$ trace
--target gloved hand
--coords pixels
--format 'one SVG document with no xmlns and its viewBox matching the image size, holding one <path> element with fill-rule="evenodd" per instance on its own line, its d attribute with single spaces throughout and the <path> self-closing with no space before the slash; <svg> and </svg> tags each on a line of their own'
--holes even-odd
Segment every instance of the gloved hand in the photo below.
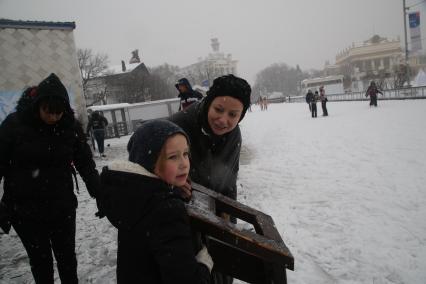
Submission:
<svg viewBox="0 0 426 284">
<path fill-rule="evenodd" d="M 206 246 L 203 245 L 202 249 L 197 253 L 196 258 L 197 262 L 201 263 L 205 265 L 206 265 L 209 270 L 210 274 L 214 264 L 212 259 L 206 247 Z"/>
</svg>

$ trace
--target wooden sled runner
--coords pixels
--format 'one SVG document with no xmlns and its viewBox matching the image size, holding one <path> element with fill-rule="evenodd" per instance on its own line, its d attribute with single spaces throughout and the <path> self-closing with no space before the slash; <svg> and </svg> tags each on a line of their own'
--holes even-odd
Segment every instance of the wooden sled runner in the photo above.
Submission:
<svg viewBox="0 0 426 284">
<path fill-rule="evenodd" d="M 193 196 L 187 208 L 193 230 L 205 234 L 209 252 L 213 258 L 215 269 L 234 278 L 250 283 L 287 284 L 286 269 L 294 270 L 294 258 L 279 234 L 271 217 L 265 214 L 195 183 L 192 182 Z M 253 225 L 254 231 L 242 228 L 220 217 L 222 212 Z"/>
</svg>

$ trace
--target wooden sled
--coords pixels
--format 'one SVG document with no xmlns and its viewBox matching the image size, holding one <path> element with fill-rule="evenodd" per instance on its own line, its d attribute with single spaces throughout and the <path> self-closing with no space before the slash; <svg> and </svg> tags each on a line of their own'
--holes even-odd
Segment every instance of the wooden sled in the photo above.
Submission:
<svg viewBox="0 0 426 284">
<path fill-rule="evenodd" d="M 193 195 L 187 207 L 192 229 L 205 235 L 209 252 L 213 259 L 215 269 L 225 274 L 249 283 L 255 283 L 282 284 L 287 283 L 286 269 L 294 270 L 294 258 L 279 234 L 271 217 L 261 212 L 240 203 L 195 183 L 192 183 Z M 253 230 L 234 224 L 220 217 L 224 213 L 244 221 L 251 226 Z"/>
</svg>

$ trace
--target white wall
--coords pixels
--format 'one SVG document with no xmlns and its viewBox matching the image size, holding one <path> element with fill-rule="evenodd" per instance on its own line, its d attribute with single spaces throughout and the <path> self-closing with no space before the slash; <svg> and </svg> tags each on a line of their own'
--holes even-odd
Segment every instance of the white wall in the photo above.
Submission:
<svg viewBox="0 0 426 284">
<path fill-rule="evenodd" d="M 0 28 L 0 121 L 2 121 L 6 115 L 14 109 L 17 100 L 25 88 L 31 86 L 36 85 L 51 73 L 55 73 L 61 80 L 67 89 L 70 97 L 71 104 L 75 111 L 77 116 L 83 123 L 87 122 L 85 103 L 82 90 L 82 82 L 78 66 L 74 37 L 72 29 L 49 29 L 7 28 Z"/>
</svg>

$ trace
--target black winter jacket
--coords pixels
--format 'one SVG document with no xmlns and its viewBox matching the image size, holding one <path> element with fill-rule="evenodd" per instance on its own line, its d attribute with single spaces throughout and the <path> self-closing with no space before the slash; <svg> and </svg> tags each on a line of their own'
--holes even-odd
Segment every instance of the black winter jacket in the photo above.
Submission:
<svg viewBox="0 0 426 284">
<path fill-rule="evenodd" d="M 190 140 L 191 164 L 190 176 L 191 180 L 215 191 L 225 195 L 235 200 L 237 195 L 236 182 L 239 169 L 239 160 L 242 140 L 240 129 L 238 125 L 230 132 L 221 136 L 214 135 L 208 125 L 207 118 L 208 107 L 205 103 L 205 99 L 192 105 L 185 112 L 178 112 L 171 116 L 170 120 L 180 126 L 187 134 Z"/>
<path fill-rule="evenodd" d="M 306 95 L 305 99 L 308 104 L 314 101 L 314 94 L 312 92 L 308 92 Z"/>
<path fill-rule="evenodd" d="M 127 161 L 114 163 L 104 168 L 101 174 L 101 187 L 103 207 L 107 217 L 118 230 L 117 283 L 148 283 L 152 284 L 161 283 L 210 283 L 210 273 L 205 265 L 196 262 L 194 249 L 192 243 L 189 222 L 184 203 L 172 190 L 169 186 L 137 164 Z"/>
<path fill-rule="evenodd" d="M 186 91 L 188 92 L 179 93 L 178 97 L 180 98 L 180 105 L 179 110 L 185 110 L 192 104 L 202 99 L 203 98 L 202 94 L 197 91 L 190 89 L 192 90 Z"/>
<path fill-rule="evenodd" d="M 175 86 L 179 93 L 178 97 L 180 98 L 180 102 L 179 111 L 184 110 L 185 110 L 192 104 L 197 101 L 201 100 L 203 97 L 203 95 L 197 91 L 193 90 L 191 85 L 187 79 L 183 78 L 179 80 L 179 81 Z M 180 84 L 185 85 L 187 89 L 187 91 L 182 93 L 180 92 L 179 87 Z"/>
<path fill-rule="evenodd" d="M 94 130 L 104 130 L 108 123 L 107 119 L 103 116 L 96 112 L 94 112 L 90 117 L 87 127 L 87 132 L 89 132 L 92 127 L 93 129 Z"/>
<path fill-rule="evenodd" d="M 4 176 L 4 195 L 2 200 L 10 208 L 15 208 L 16 213 L 23 214 L 37 218 L 47 218 L 51 215 L 69 212 L 77 207 L 77 200 L 73 191 L 73 181 L 72 174 L 74 170 L 73 164 L 82 177 L 91 196 L 95 198 L 99 185 L 99 176 L 88 145 L 80 123 L 74 117 L 70 107 L 63 115 L 60 121 L 54 125 L 47 125 L 38 117 L 38 106 L 30 100 L 26 100 L 21 98 L 17 107 L 17 111 L 7 116 L 0 126 L 0 181 Z"/>
</svg>

